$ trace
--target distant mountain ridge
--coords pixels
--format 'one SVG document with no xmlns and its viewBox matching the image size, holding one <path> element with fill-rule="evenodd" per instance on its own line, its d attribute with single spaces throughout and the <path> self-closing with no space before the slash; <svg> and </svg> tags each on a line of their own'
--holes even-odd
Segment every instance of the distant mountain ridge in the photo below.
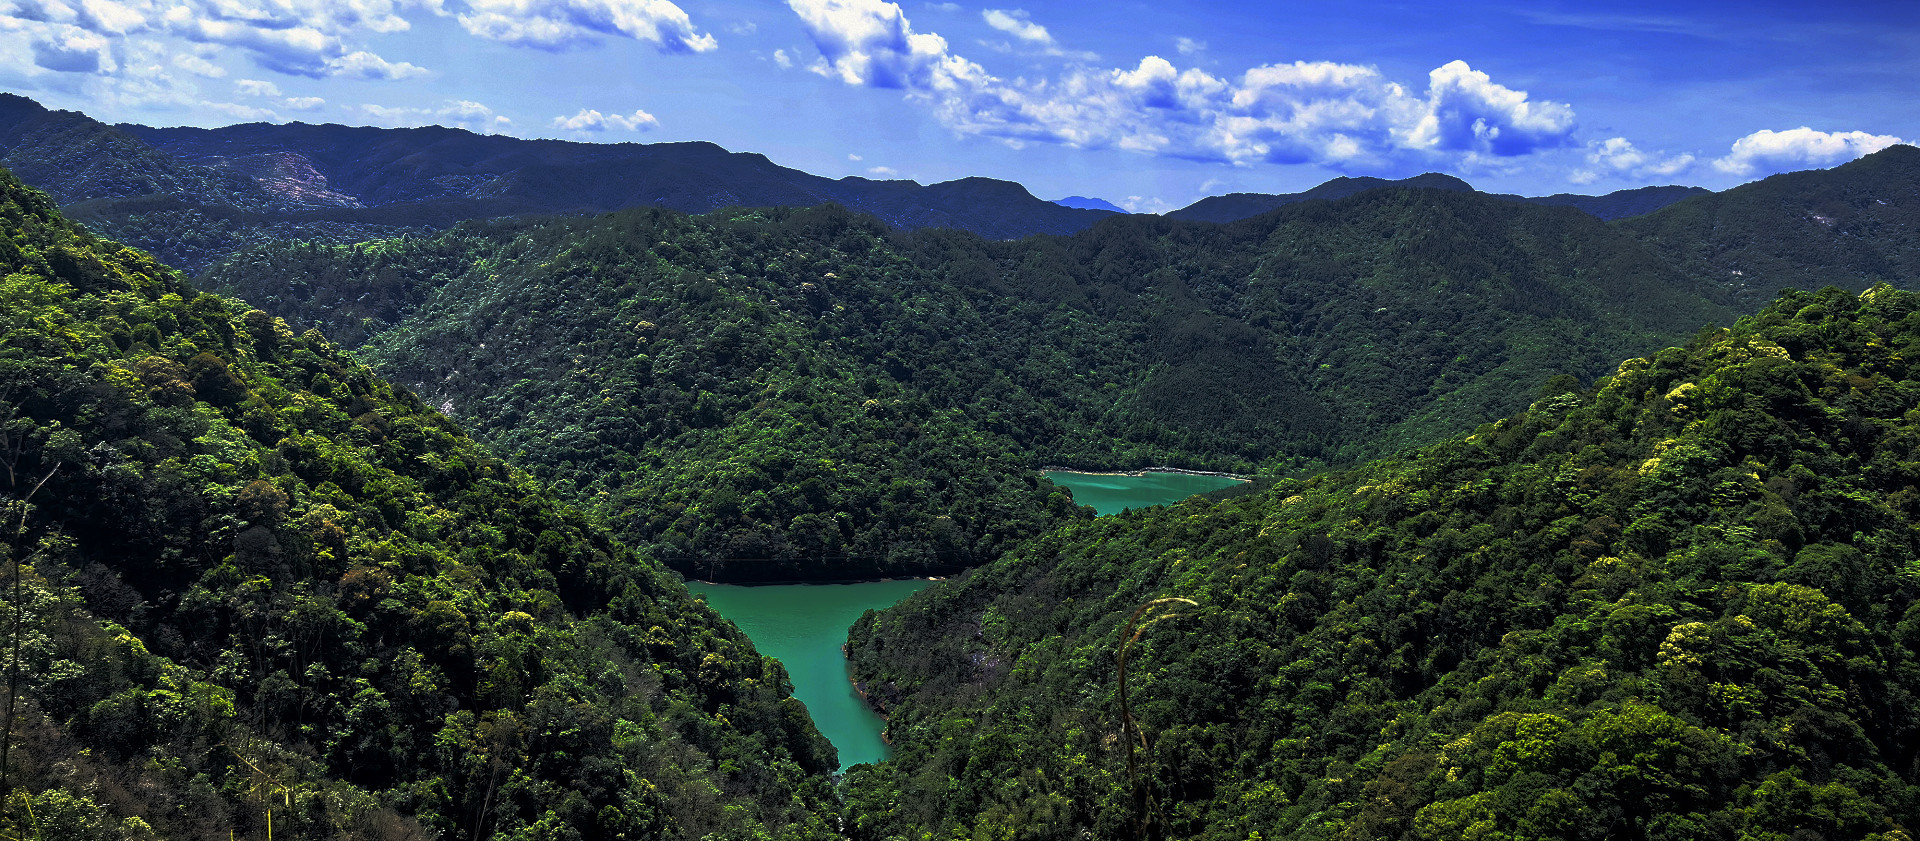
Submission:
<svg viewBox="0 0 1920 841">
<path fill-rule="evenodd" d="M 1103 210 L 1120 213 L 1128 212 L 1123 208 L 1103 199 L 1075 195 L 1055 200 L 1054 203 L 1065 207 L 1096 210 Z"/>
<path fill-rule="evenodd" d="M 107 125 L 77 112 L 51 111 L 25 97 L 0 93 L 0 160 L 91 226 L 194 272 L 245 246 L 276 239 L 361 240 L 409 231 L 445 228 L 462 220 L 537 213 L 602 212 L 637 206 L 653 206 L 698 213 L 730 206 L 809 206 L 836 202 L 900 228 L 951 227 L 994 239 L 1014 239 L 1038 233 L 1067 234 L 1084 229 L 1113 211 L 1067 207 L 1037 198 L 1017 183 L 976 177 L 928 185 L 902 180 L 832 179 L 777 165 L 761 154 L 732 152 L 708 142 L 599 144 L 515 138 L 441 127 L 394 129 L 329 125 L 249 123 L 214 129 Z"/>
<path fill-rule="evenodd" d="M 1168 218 L 1226 223 L 1250 217 L 1301 201 L 1339 199 L 1367 190 L 1388 187 L 1424 188 L 1460 192 L 1479 192 L 1463 179 L 1440 173 L 1427 173 L 1405 179 L 1391 180 L 1368 176 L 1336 178 L 1305 191 L 1289 194 L 1234 193 L 1202 199 L 1186 207 L 1164 214 Z M 1702 188 L 1681 186 L 1652 186 L 1595 196 L 1560 194 L 1543 197 L 1526 197 L 1510 194 L 1485 194 L 1495 198 L 1530 204 L 1573 207 L 1601 219 L 1609 221 L 1650 213 L 1689 197 L 1710 192 Z"/>
</svg>

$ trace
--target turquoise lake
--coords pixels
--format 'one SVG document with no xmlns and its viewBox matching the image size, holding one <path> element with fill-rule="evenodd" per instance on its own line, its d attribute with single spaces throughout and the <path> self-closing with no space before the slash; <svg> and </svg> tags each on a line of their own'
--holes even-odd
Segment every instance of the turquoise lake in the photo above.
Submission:
<svg viewBox="0 0 1920 841">
<path fill-rule="evenodd" d="M 762 654 L 778 658 L 790 673 L 796 697 L 805 703 L 817 727 L 837 748 L 841 768 L 884 760 L 889 748 L 879 737 L 886 724 L 853 690 L 842 648 L 849 628 L 867 609 L 885 609 L 933 583 L 924 579 L 844 584 L 805 584 L 748 586 L 686 582 L 690 590 L 705 597 L 709 605 L 740 627 Z M 1230 486 L 1241 480 L 1225 477 L 1153 472 L 1139 476 L 1047 471 L 1048 479 L 1071 490 L 1078 503 L 1093 506 L 1100 515 L 1118 514 L 1121 510 L 1173 503 L 1192 495 Z"/>
<path fill-rule="evenodd" d="M 1091 506 L 1102 516 L 1119 513 L 1124 510 L 1173 503 L 1194 495 L 1232 486 L 1243 481 L 1232 477 L 1194 475 L 1181 473 L 1149 472 L 1139 476 L 1085 473 L 1066 471 L 1045 471 L 1044 475 L 1056 484 L 1069 489 L 1078 504 Z"/>
<path fill-rule="evenodd" d="M 853 691 L 843 650 L 849 627 L 868 609 L 883 609 L 934 583 L 926 580 L 901 580 L 864 583 L 742 586 L 687 581 L 689 590 L 705 596 L 708 604 L 741 628 L 762 654 L 780 659 L 794 683 L 794 695 L 806 705 L 818 729 L 837 747 L 841 768 L 884 760 L 888 750 L 880 735 L 886 723 Z"/>
</svg>

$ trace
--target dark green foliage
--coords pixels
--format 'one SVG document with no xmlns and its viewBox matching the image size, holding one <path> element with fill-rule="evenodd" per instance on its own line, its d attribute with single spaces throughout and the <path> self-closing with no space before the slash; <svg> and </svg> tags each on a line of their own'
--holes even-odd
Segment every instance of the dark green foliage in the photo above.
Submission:
<svg viewBox="0 0 1920 841">
<path fill-rule="evenodd" d="M 1202 500 L 1070 526 L 855 625 L 850 642 L 858 678 L 889 713 L 894 760 L 853 770 L 845 787 L 859 838 L 1126 838 L 1134 828 L 1114 682 L 1120 627 L 1140 603 L 1173 595 L 1200 603 L 1151 628 L 1131 652 L 1131 705 L 1152 743 L 1143 756 L 1158 819 L 1153 834 L 1181 838 L 1901 839 L 1920 815 L 1920 439 L 1920 296 L 1880 286 L 1857 298 L 1839 290 L 1787 294 L 1757 316 L 1620 367 L 1586 392 L 1556 382 L 1524 413 L 1414 453 L 1220 502 Z"/>
<path fill-rule="evenodd" d="M 1621 223 L 1625 231 L 1654 247 L 1666 260 L 1695 277 L 1721 286 L 1723 298 L 1744 309 L 1759 306 L 1785 288 L 1816 288 L 1830 284 L 1859 292 L 1880 281 L 1909 289 L 1920 279 L 1920 197 L 1913 188 L 1920 180 L 1920 149 L 1903 143 L 1832 169 L 1781 174 L 1717 194 L 1691 198 L 1649 215 Z"/>
<path fill-rule="evenodd" d="M 1031 471 L 1042 464 L 1128 470 L 1160 465 L 1285 474 L 1425 442 L 1523 406 L 1538 382 L 1556 373 L 1592 378 L 1619 356 L 1680 337 L 1726 315 L 1629 239 L 1577 211 L 1519 206 L 1471 194 L 1384 189 L 1333 203 L 1313 202 L 1226 227 L 1123 216 L 1076 236 L 995 243 L 951 231 L 895 232 L 839 209 L 731 211 L 700 218 L 640 210 L 594 219 L 470 225 L 443 236 L 328 248 L 296 245 L 245 252 L 202 280 L 337 336 L 375 335 L 364 351 L 383 373 L 452 409 L 500 452 L 565 488 L 619 531 L 689 573 L 755 580 L 924 572 L 976 564 L 1071 513 Z"/>
<path fill-rule="evenodd" d="M 835 756 L 793 699 L 784 670 L 686 592 L 675 576 L 624 546 L 468 440 L 454 423 L 309 332 L 297 336 L 283 321 L 192 288 L 144 254 L 97 239 L 56 215 L 48 198 L 0 175 L 0 517 L 7 522 L 0 615 L 8 643 L 20 631 L 21 695 L 0 828 L 9 837 L 93 839 L 266 839 L 301 839 L 829 838 L 839 817 L 828 774 Z"/>
</svg>

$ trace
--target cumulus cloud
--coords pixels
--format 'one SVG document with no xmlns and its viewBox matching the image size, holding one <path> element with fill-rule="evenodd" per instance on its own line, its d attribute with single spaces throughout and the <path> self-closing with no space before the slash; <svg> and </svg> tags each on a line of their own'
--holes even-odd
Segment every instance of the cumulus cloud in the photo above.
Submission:
<svg viewBox="0 0 1920 841">
<path fill-rule="evenodd" d="M 1535 149 L 1563 145 L 1570 138 L 1573 120 L 1572 108 L 1560 103 L 1530 101 L 1527 94 L 1493 83 L 1487 73 L 1472 70 L 1464 61 L 1455 60 L 1430 72 L 1428 114 L 1422 118 L 1415 142 L 1441 149 L 1482 151 L 1501 156 L 1524 154 Z"/>
<path fill-rule="evenodd" d="M 64 25 L 52 29 L 34 38 L 31 43 L 34 62 L 38 67 L 53 71 L 67 73 L 90 73 L 111 72 L 117 67 L 110 53 L 108 40 L 101 35 L 70 25 Z"/>
<path fill-rule="evenodd" d="M 776 49 L 773 53 L 773 58 L 776 65 L 783 70 L 789 69 L 793 66 L 794 62 L 791 56 L 783 49 Z"/>
<path fill-rule="evenodd" d="M 1713 166 L 1723 172 L 1740 176 L 1749 176 L 1836 165 L 1905 142 L 1892 135 L 1875 135 L 1860 131 L 1830 133 L 1801 127 L 1784 131 L 1762 130 L 1735 140 L 1728 155 L 1713 161 Z"/>
<path fill-rule="evenodd" d="M 1176 50 L 1183 55 L 1191 55 L 1203 52 L 1208 48 L 1206 42 L 1183 36 L 1175 39 Z"/>
<path fill-rule="evenodd" d="M 439 9 L 439 0 L 181 0 L 163 0 L 152 5 L 154 13 L 145 23 L 153 29 L 201 44 L 244 49 L 262 66 L 281 73 L 314 77 L 343 76 L 372 79 L 405 78 L 425 71 L 409 63 L 392 63 L 356 45 L 355 40 L 360 35 L 401 32 L 411 28 L 405 12 Z"/>
<path fill-rule="evenodd" d="M 868 168 L 867 172 L 871 175 L 881 178 L 893 178 L 898 175 L 897 170 L 891 167 L 885 166 L 875 166 Z"/>
<path fill-rule="evenodd" d="M 194 75 L 209 78 L 224 78 L 228 71 L 203 57 L 189 53 L 177 53 L 172 60 L 174 65 Z"/>
<path fill-rule="evenodd" d="M 280 96 L 281 92 L 277 85 L 269 81 L 246 79 L 235 80 L 234 85 L 237 92 L 245 96 L 262 97 Z"/>
<path fill-rule="evenodd" d="M 376 123 L 390 127 L 412 127 L 430 125 L 459 127 L 482 133 L 493 133 L 511 128 L 512 120 L 505 116 L 496 114 L 489 106 L 470 100 L 449 100 L 436 107 L 390 107 L 370 104 L 358 106 L 358 110 Z"/>
<path fill-rule="evenodd" d="M 552 51 L 567 50 L 598 42 L 602 36 L 627 37 L 655 44 L 663 53 L 708 52 L 718 47 L 713 35 L 698 32 L 686 12 L 669 0 L 466 0 L 466 10 L 456 16 L 467 32 L 483 38 Z"/>
<path fill-rule="evenodd" d="M 372 80 L 392 80 L 421 75 L 427 72 L 424 68 L 405 62 L 391 62 L 367 51 L 362 50 L 329 59 L 323 64 L 325 75 L 340 76 Z"/>
<path fill-rule="evenodd" d="M 1587 168 L 1575 171 L 1569 178 L 1576 183 L 1585 184 L 1598 180 L 1602 175 L 1624 176 L 1641 179 L 1670 177 L 1685 171 L 1694 165 L 1696 158 L 1689 154 L 1671 154 L 1641 150 L 1623 136 L 1588 143 L 1586 156 Z"/>
<path fill-rule="evenodd" d="M 703 52 L 716 48 L 716 39 L 696 28 L 685 11 L 670 0 L 0 0 L 0 61 L 19 79 L 47 78 L 50 84 L 91 86 L 87 95 L 113 102 L 214 109 L 197 86 L 197 78 L 225 78 L 237 59 L 275 73 L 304 77 L 394 80 L 426 75 L 429 69 L 377 53 L 370 38 L 408 31 L 423 17 L 452 17 L 473 36 L 557 51 L 616 37 L 648 42 L 665 52 Z"/>
<path fill-rule="evenodd" d="M 1376 68 L 1330 62 L 1299 62 L 1259 66 L 1235 75 L 1217 76 L 1196 68 L 1181 68 L 1159 55 L 1143 58 L 1136 67 L 1105 70 L 1075 68 L 1056 79 L 1005 80 L 952 50 L 940 34 L 916 32 L 898 5 L 884 0 L 788 0 L 821 55 L 812 70 L 847 84 L 903 90 L 911 100 L 930 108 L 941 122 L 959 133 L 999 138 L 1010 143 L 1043 142 L 1242 164 L 1258 162 L 1311 162 L 1338 168 L 1358 168 L 1399 160 L 1423 163 L 1512 157 L 1571 143 L 1575 115 L 1567 104 L 1533 99 L 1456 60 L 1430 72 L 1424 91 L 1386 79 Z"/>
<path fill-rule="evenodd" d="M 1029 14 L 1023 10 L 1010 10 L 991 9 L 983 11 L 983 18 L 989 26 L 1021 40 L 1040 45 L 1051 45 L 1055 40 L 1045 27 L 1030 20 Z"/>
<path fill-rule="evenodd" d="M 236 103 L 209 102 L 203 105 L 208 109 L 242 121 L 269 121 L 278 119 L 278 115 L 271 109 Z"/>
<path fill-rule="evenodd" d="M 643 110 L 637 110 L 630 115 L 604 114 L 596 110 L 583 108 L 571 117 L 555 117 L 552 122 L 552 128 L 570 131 L 585 132 L 601 132 L 611 129 L 619 129 L 630 132 L 647 130 L 658 126 L 658 119 Z"/>
<path fill-rule="evenodd" d="M 306 96 L 302 97 L 290 97 L 283 100 L 283 106 L 291 110 L 309 112 L 317 110 L 325 105 L 325 99 L 315 96 Z"/>
</svg>

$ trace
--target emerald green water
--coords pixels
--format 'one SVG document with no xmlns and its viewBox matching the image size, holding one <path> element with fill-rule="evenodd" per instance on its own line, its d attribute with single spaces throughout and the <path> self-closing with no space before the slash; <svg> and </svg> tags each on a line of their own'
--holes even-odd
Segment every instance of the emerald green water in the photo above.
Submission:
<svg viewBox="0 0 1920 841">
<path fill-rule="evenodd" d="M 837 749 L 841 768 L 884 760 L 888 750 L 880 735 L 886 723 L 853 691 L 843 650 L 849 628 L 866 610 L 886 608 L 933 583 L 924 579 L 843 584 L 739 586 L 688 581 L 689 590 L 705 596 L 708 604 L 743 630 L 761 653 L 781 660 L 793 681 L 794 695 L 806 705 L 818 729 Z"/>
<path fill-rule="evenodd" d="M 1173 503 L 1193 495 L 1227 487 L 1243 481 L 1232 477 L 1194 475 L 1181 473 L 1150 472 L 1137 476 L 1081 473 L 1068 471 L 1045 471 L 1044 475 L 1056 484 L 1069 489 L 1078 504 L 1093 506 L 1099 515 L 1117 514 L 1124 510 Z"/>
</svg>

